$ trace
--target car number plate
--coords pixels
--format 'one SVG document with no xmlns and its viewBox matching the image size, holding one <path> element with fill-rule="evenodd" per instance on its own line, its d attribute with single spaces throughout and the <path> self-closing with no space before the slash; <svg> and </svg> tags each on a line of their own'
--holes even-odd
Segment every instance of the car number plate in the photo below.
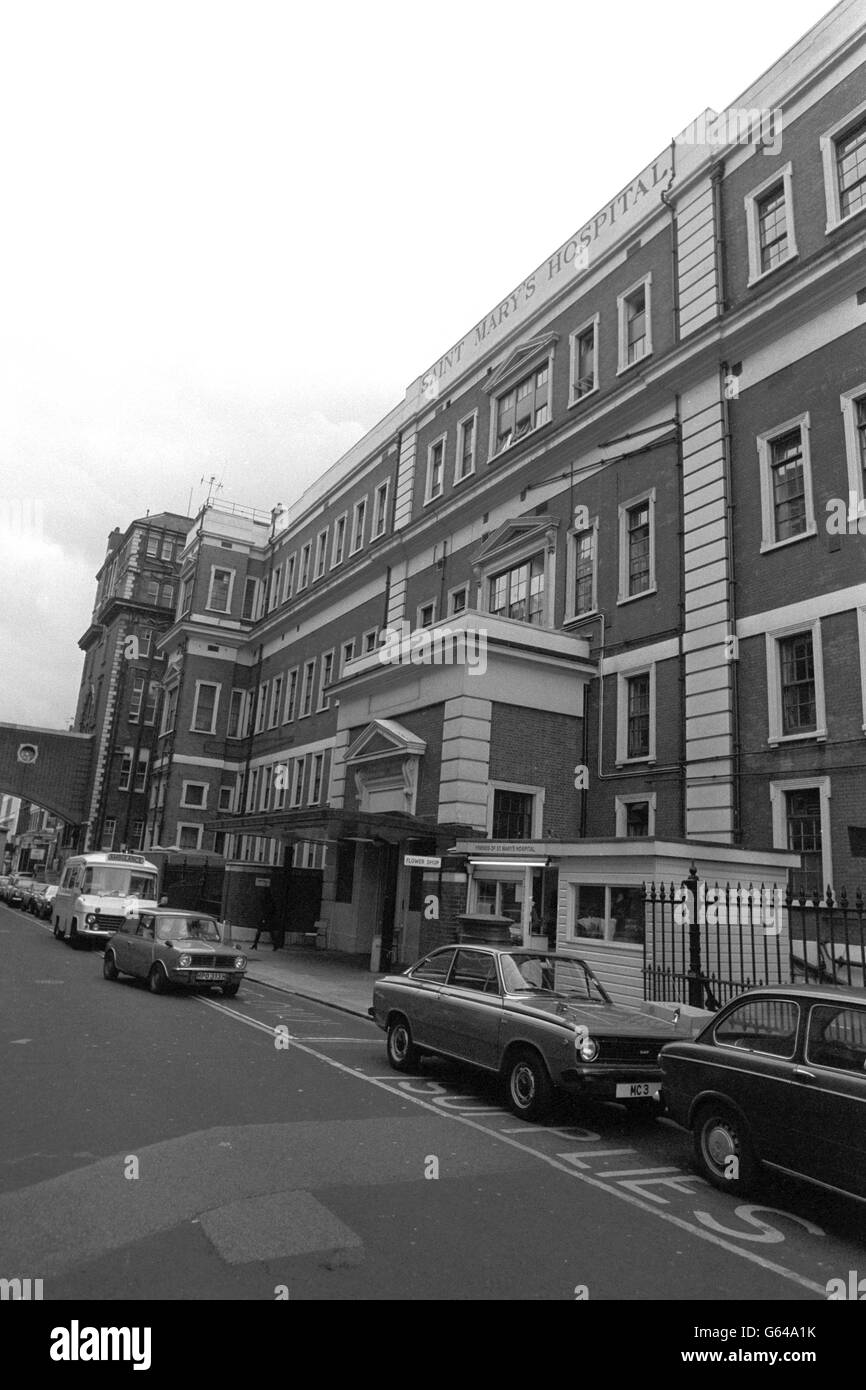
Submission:
<svg viewBox="0 0 866 1390">
<path fill-rule="evenodd" d="M 655 1097 L 659 1095 L 661 1087 L 661 1082 L 642 1082 L 640 1083 L 625 1083 L 617 1084 L 615 1092 L 617 1098 L 632 1099 L 651 1097 Z"/>
<path fill-rule="evenodd" d="M 214 982 L 225 982 L 227 976 L 223 973 L 202 971 L 197 973 L 197 979 L 201 981 Z"/>
</svg>

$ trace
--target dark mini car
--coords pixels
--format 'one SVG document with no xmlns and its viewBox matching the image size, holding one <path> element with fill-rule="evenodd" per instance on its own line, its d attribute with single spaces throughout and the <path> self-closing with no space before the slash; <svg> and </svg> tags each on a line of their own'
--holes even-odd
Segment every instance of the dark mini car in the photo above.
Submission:
<svg viewBox="0 0 866 1390">
<path fill-rule="evenodd" d="M 219 986 L 225 996 L 236 996 L 247 967 L 246 957 L 223 942 L 217 923 L 212 917 L 176 909 L 162 909 L 129 917 L 106 944 L 103 961 L 104 978 L 115 981 L 121 973 L 144 978 L 153 993 L 163 993 L 173 986 L 197 989 Z"/>
<path fill-rule="evenodd" d="M 545 1112 L 555 1088 L 598 1099 L 620 1100 L 651 1115 L 659 1112 L 660 1071 L 658 1061 L 659 1048 L 672 1037 L 671 1025 L 638 1010 L 614 1004 L 586 962 L 570 955 L 505 948 L 453 945 L 436 950 L 402 973 L 383 977 L 375 983 L 370 1014 L 386 1033 L 389 1063 L 398 1071 L 413 1070 L 423 1054 L 435 1054 L 465 1062 L 503 1077 L 510 1107 L 520 1118 L 531 1119 Z"/>
<path fill-rule="evenodd" d="M 725 1006 L 694 1039 L 671 1042 L 662 1051 L 663 1095 L 673 1119 L 692 1131 L 695 1159 L 708 1180 L 724 1191 L 745 1192 L 754 1186 L 763 1165 L 866 1201 L 866 990 L 810 983 L 753 989 Z"/>
</svg>

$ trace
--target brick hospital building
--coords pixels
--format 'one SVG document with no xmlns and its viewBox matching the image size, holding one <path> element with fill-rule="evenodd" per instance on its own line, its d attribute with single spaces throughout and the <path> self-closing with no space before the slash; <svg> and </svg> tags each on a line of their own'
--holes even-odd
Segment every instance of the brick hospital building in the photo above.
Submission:
<svg viewBox="0 0 866 1390">
<path fill-rule="evenodd" d="M 503 914 L 531 935 L 606 952 L 624 982 L 638 966 L 640 926 L 617 906 L 644 875 L 648 847 L 690 841 L 746 875 L 773 848 L 799 888 L 861 883 L 866 834 L 866 520 L 858 522 L 866 464 L 866 37 L 859 5 L 840 4 L 719 118 L 710 111 L 644 164 L 631 181 L 409 386 L 402 401 L 292 506 L 267 515 L 224 504 L 204 507 L 186 538 L 175 622 L 160 639 L 161 716 L 151 760 L 145 843 L 224 851 L 228 860 L 226 914 L 252 926 L 269 894 L 291 930 L 310 930 L 329 947 L 403 961 L 453 934 L 459 912 Z"/>
</svg>

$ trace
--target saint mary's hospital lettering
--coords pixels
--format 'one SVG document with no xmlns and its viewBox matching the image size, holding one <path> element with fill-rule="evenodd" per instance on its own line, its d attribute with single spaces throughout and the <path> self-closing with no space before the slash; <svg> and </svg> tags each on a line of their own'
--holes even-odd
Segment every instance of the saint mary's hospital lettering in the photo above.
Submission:
<svg viewBox="0 0 866 1390">
<path fill-rule="evenodd" d="M 576 275 L 587 272 L 592 267 L 593 253 L 601 250 L 601 244 L 610 243 L 623 232 L 622 224 L 634 212 L 647 210 L 644 200 L 655 190 L 657 198 L 663 184 L 671 178 L 669 162 L 660 158 L 650 166 L 523 282 L 453 347 L 421 378 L 420 389 L 427 397 L 438 396 L 443 378 L 460 368 L 464 368 L 490 344 L 490 339 L 503 325 L 516 318 L 530 305 L 542 302 L 557 286 L 553 285 L 564 274 Z"/>
</svg>

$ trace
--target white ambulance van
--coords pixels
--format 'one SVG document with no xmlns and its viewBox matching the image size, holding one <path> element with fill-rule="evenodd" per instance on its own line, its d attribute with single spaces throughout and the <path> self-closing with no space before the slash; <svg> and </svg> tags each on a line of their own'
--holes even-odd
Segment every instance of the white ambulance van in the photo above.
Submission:
<svg viewBox="0 0 866 1390">
<path fill-rule="evenodd" d="M 53 905 L 52 919 L 55 938 L 66 940 L 75 948 L 94 942 L 104 943 L 129 917 L 157 908 L 159 873 L 157 867 L 140 854 L 116 852 L 97 852 L 71 857 L 66 863 Z"/>
</svg>

